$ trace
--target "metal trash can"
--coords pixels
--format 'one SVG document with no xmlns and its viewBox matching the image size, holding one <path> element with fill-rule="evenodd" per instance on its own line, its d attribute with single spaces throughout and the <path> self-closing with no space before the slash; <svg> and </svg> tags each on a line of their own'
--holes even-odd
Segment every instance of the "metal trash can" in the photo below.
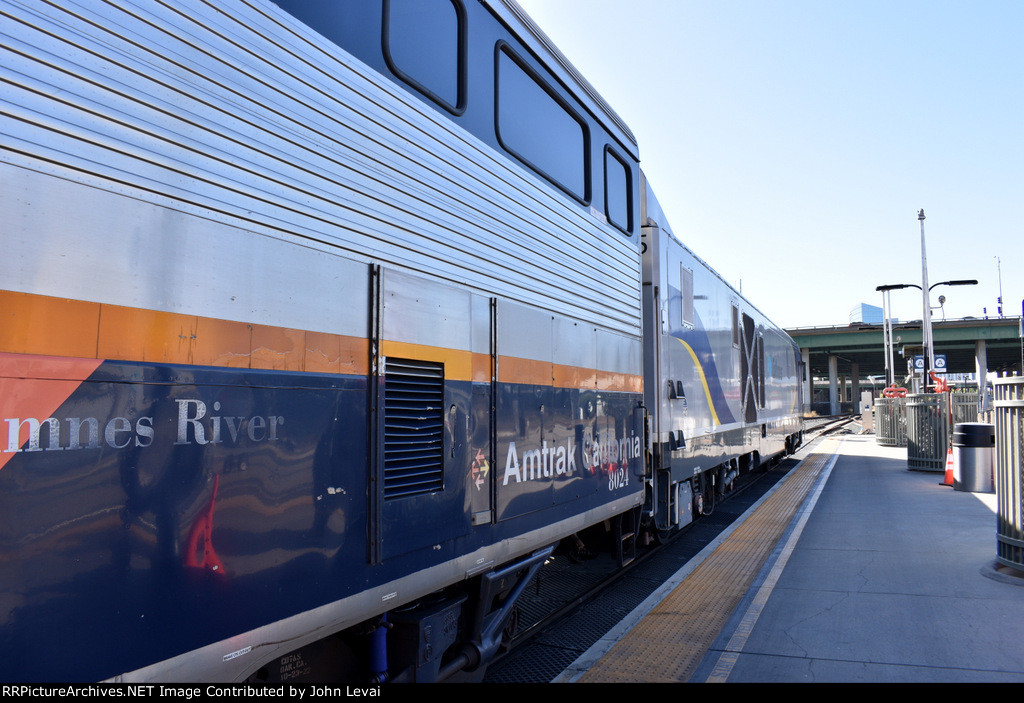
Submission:
<svg viewBox="0 0 1024 703">
<path fill-rule="evenodd" d="M 977 493 L 994 493 L 993 471 L 995 448 L 995 425 L 975 422 L 955 424 L 952 439 L 954 459 L 953 486 L 955 490 Z"/>
<path fill-rule="evenodd" d="M 996 462 L 995 476 L 997 511 L 997 561 L 1007 566 L 1024 571 L 1024 504 L 1024 487 L 1022 483 L 1022 460 L 1024 456 L 1024 378 L 1017 377 L 997 378 L 994 383 L 995 395 Z"/>
<path fill-rule="evenodd" d="M 874 408 L 875 414 L 875 432 L 877 444 L 885 446 L 906 446 L 907 439 L 906 432 L 906 397 L 884 397 L 876 399 Z"/>
<path fill-rule="evenodd" d="M 946 393 L 926 393 L 907 396 L 906 412 L 908 468 L 912 470 L 944 472 L 948 453 L 948 402 Z"/>
</svg>

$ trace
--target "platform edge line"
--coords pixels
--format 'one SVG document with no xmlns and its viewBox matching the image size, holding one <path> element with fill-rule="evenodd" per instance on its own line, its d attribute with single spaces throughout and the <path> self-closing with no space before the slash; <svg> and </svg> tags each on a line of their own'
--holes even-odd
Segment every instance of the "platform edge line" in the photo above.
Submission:
<svg viewBox="0 0 1024 703">
<path fill-rule="evenodd" d="M 794 515 L 794 521 L 782 549 L 770 557 L 774 561 L 767 576 L 757 589 L 744 614 L 705 682 L 710 683 L 722 683 L 726 682 L 743 649 L 791 555 L 841 453 L 843 442 L 841 439 L 828 463 L 821 472 L 810 494 Z"/>
<path fill-rule="evenodd" d="M 813 451 L 808 451 L 788 473 L 726 528 L 656 590 L 593 644 L 561 673 L 550 681 L 550 683 L 573 683 L 577 681 L 619 641 L 624 637 L 713 553 L 745 521 L 768 499 L 798 472 L 808 458 L 813 455 Z"/>
</svg>

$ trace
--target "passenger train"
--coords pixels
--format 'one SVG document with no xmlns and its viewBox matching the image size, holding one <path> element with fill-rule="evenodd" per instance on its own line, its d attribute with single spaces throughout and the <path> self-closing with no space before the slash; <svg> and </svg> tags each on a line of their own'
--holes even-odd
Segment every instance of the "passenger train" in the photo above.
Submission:
<svg viewBox="0 0 1024 703">
<path fill-rule="evenodd" d="M 0 0 L 0 679 L 8 681 L 434 681 L 478 678 L 502 641 L 518 596 L 560 541 L 606 530 L 624 562 L 641 534 L 664 536 L 707 512 L 740 474 L 794 449 L 801 442 L 800 359 L 794 343 L 677 239 L 640 168 L 638 147 L 630 130 L 512 0 Z"/>
</svg>

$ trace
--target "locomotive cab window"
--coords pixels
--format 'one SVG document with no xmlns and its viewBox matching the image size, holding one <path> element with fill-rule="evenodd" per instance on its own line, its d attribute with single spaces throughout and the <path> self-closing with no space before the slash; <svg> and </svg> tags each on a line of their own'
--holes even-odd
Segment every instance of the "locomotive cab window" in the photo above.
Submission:
<svg viewBox="0 0 1024 703">
<path fill-rule="evenodd" d="M 587 203 L 590 199 L 587 174 L 589 170 L 588 147 L 589 136 L 585 124 L 544 81 L 504 44 L 498 45 L 496 67 L 496 127 L 498 139 L 504 149 L 568 194 L 582 203 Z"/>
<path fill-rule="evenodd" d="M 459 0 L 385 0 L 383 7 L 383 52 L 389 67 L 399 78 L 450 112 L 458 115 L 465 110 L 465 13 Z"/>
<path fill-rule="evenodd" d="M 626 162 L 606 147 L 604 163 L 605 187 L 605 213 L 609 221 L 615 226 L 627 234 L 632 231 L 632 179 L 630 169 Z"/>
</svg>

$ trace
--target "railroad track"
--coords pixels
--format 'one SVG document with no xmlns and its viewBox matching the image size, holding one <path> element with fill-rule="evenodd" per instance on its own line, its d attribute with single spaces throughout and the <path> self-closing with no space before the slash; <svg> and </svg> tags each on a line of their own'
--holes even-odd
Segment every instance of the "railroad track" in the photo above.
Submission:
<svg viewBox="0 0 1024 703">
<path fill-rule="evenodd" d="M 485 682 L 547 682 L 573 660 L 558 662 L 561 652 L 536 642 L 543 639 L 599 637 L 661 584 L 650 576 L 664 570 L 667 578 L 744 512 L 792 469 L 798 461 L 790 456 L 766 470 L 750 473 L 709 515 L 705 515 L 663 541 L 638 546 L 638 554 L 632 563 L 620 568 L 607 550 L 591 555 L 575 550 L 560 549 L 542 568 L 520 600 L 515 621 L 506 634 L 508 638 L 503 650 L 489 668 Z M 824 436 L 846 431 L 856 416 L 812 418 L 805 421 L 804 447 Z M 580 608 L 599 601 L 608 605 L 593 607 L 590 612 L 580 613 Z M 656 562 L 664 560 L 665 566 L 660 568 Z M 574 650 L 570 644 L 565 651 Z"/>
<path fill-rule="evenodd" d="M 822 436 L 843 431 L 859 417 L 854 415 L 842 415 L 844 416 L 813 418 L 804 421 L 805 445 L 814 440 Z"/>
</svg>

